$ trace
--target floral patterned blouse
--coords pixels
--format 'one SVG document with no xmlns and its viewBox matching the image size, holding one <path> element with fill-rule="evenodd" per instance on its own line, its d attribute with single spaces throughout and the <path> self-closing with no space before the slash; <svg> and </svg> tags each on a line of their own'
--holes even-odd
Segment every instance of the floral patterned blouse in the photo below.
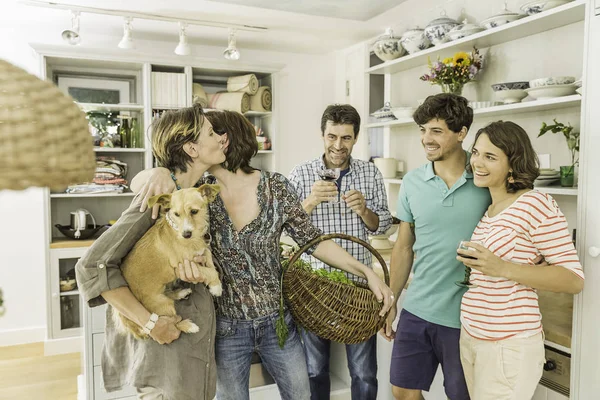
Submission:
<svg viewBox="0 0 600 400">
<path fill-rule="evenodd" d="M 223 270 L 222 284 L 223 292 L 221 297 L 216 298 L 217 316 L 227 318 L 249 320 L 272 314 L 278 311 L 281 292 L 280 281 L 282 270 L 280 259 L 279 241 L 284 228 L 300 247 L 323 233 L 311 223 L 309 217 L 302 207 L 295 190 L 288 180 L 280 174 L 260 171 L 261 175 L 257 190 L 257 194 L 260 211 L 257 217 L 238 232 L 230 220 L 220 195 L 210 205 L 210 223 L 212 239 L 211 245 L 213 257 Z M 206 183 L 217 183 L 214 177 L 210 176 L 206 179 Z"/>
</svg>

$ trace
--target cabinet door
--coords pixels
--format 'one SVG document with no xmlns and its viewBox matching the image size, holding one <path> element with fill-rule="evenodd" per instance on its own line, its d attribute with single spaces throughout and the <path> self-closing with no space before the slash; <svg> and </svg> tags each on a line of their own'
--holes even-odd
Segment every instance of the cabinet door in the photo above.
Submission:
<svg viewBox="0 0 600 400">
<path fill-rule="evenodd" d="M 48 335 L 53 339 L 77 336 L 81 336 L 81 330 L 82 322 L 79 292 L 76 287 L 72 288 L 65 286 L 61 286 L 61 281 L 65 281 L 67 276 L 72 274 L 76 263 L 88 248 L 74 248 L 72 249 L 51 249 L 50 254 L 49 288 L 50 298 L 50 302 L 48 324 Z"/>
</svg>

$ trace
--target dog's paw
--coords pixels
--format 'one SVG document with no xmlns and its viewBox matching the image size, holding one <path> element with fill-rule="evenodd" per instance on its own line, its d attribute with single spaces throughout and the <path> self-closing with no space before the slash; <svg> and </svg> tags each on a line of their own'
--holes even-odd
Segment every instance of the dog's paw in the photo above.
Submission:
<svg viewBox="0 0 600 400">
<path fill-rule="evenodd" d="M 210 286 L 209 289 L 209 291 L 213 296 L 218 297 L 222 295 L 222 287 L 221 283 L 218 283 L 218 284 Z"/>
<path fill-rule="evenodd" d="M 199 327 L 190 320 L 189 319 L 185 319 L 176 324 L 177 328 L 183 332 L 188 333 L 195 333 L 199 332 Z"/>
<path fill-rule="evenodd" d="M 176 299 L 180 300 L 183 299 L 187 298 L 192 292 L 192 289 L 190 288 L 185 288 L 187 289 L 178 290 L 180 291 L 176 292 Z"/>
</svg>

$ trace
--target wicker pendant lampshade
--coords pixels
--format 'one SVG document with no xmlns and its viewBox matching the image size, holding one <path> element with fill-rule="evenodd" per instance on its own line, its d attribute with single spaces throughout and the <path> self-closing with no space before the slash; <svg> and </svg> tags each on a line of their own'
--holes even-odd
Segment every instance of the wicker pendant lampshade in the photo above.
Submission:
<svg viewBox="0 0 600 400">
<path fill-rule="evenodd" d="M 22 190 L 32 186 L 41 187 L 49 187 L 54 190 L 61 190 L 73 183 L 92 181 L 95 169 L 95 160 L 92 141 L 85 115 L 73 101 L 73 99 L 63 93 L 52 83 L 44 81 L 9 63 L 0 59 L 0 189 Z"/>
</svg>

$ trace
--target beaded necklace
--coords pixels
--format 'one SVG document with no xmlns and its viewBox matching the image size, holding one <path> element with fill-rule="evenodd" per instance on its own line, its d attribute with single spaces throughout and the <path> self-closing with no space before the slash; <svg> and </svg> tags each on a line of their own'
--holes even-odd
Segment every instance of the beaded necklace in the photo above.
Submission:
<svg viewBox="0 0 600 400">
<path fill-rule="evenodd" d="M 177 190 L 181 190 L 181 187 L 178 182 L 177 179 L 172 171 L 170 173 L 171 178 L 175 184 Z M 198 188 L 200 185 L 200 181 L 199 181 L 192 187 Z"/>
<path fill-rule="evenodd" d="M 177 190 L 181 190 L 181 188 L 177 181 L 177 179 L 172 171 L 170 173 L 171 178 L 175 184 Z"/>
</svg>

